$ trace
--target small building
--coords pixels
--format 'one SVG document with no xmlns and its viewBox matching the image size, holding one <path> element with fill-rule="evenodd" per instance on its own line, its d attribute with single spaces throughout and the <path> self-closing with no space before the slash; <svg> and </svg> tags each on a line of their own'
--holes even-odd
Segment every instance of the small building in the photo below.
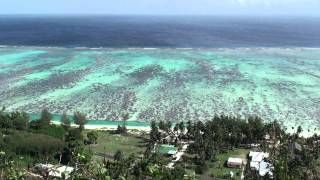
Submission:
<svg viewBox="0 0 320 180">
<path fill-rule="evenodd" d="M 265 159 L 269 157 L 269 154 L 264 152 L 262 152 L 250 151 L 249 156 L 250 160 L 251 159 L 250 163 L 250 167 L 253 171 L 254 170 L 258 171 L 259 175 L 263 177 L 264 176 L 269 175 L 269 177 L 272 177 L 273 175 L 272 170 L 273 168 L 271 164 L 265 161 Z"/>
<path fill-rule="evenodd" d="M 263 152 L 250 151 L 249 155 L 250 161 L 251 159 L 250 163 L 250 167 L 252 170 L 256 170 L 259 171 L 260 165 L 260 164 L 263 160 L 263 159 L 268 157 L 268 154 Z"/>
<path fill-rule="evenodd" d="M 272 173 L 273 166 L 269 163 L 265 161 L 261 161 L 263 162 L 260 162 L 259 167 L 259 175 L 263 177 L 267 175 L 268 173 L 269 177 L 273 177 L 273 171 Z"/>
<path fill-rule="evenodd" d="M 53 171 L 49 172 L 49 176 L 53 177 L 62 178 L 62 174 L 64 173 L 66 177 L 70 177 L 69 176 L 74 170 L 74 168 L 73 167 L 65 166 L 59 166 L 61 167 L 57 167 L 51 170 Z"/>
<path fill-rule="evenodd" d="M 259 166 L 260 162 L 262 162 L 264 159 L 269 157 L 269 154 L 267 153 L 262 152 L 250 151 L 249 156 L 250 160 L 251 160 L 250 164 L 250 168 L 252 169 L 259 170 Z"/>
<path fill-rule="evenodd" d="M 178 152 L 178 148 L 177 148 L 173 145 L 160 145 L 159 149 L 158 150 L 159 153 L 165 155 L 173 156 Z"/>
<path fill-rule="evenodd" d="M 256 162 L 252 161 L 250 163 L 250 168 L 253 170 L 259 170 L 259 166 L 260 162 Z"/>
<path fill-rule="evenodd" d="M 227 166 L 233 168 L 241 168 L 243 164 L 243 160 L 240 158 L 229 157 L 227 162 Z"/>
<path fill-rule="evenodd" d="M 34 172 L 41 175 L 42 176 L 46 176 L 54 178 L 61 178 L 63 173 L 64 173 L 66 177 L 70 177 L 69 176 L 74 170 L 74 168 L 72 167 L 60 165 L 44 164 L 36 164 L 33 169 L 34 169 Z"/>
<path fill-rule="evenodd" d="M 301 156 L 302 150 L 303 150 L 301 145 L 299 143 L 295 142 L 291 143 L 289 145 L 289 151 L 291 159 L 292 160 L 299 160 L 299 162 L 302 158 L 302 154 Z"/>
<path fill-rule="evenodd" d="M 302 150 L 302 146 L 298 143 L 295 142 L 290 144 L 290 148 L 293 152 L 300 153 Z"/>
</svg>

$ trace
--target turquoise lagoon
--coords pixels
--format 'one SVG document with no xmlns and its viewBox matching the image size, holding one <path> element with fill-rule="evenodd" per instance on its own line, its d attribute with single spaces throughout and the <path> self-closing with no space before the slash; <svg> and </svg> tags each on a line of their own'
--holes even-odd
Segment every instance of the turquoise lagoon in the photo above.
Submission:
<svg viewBox="0 0 320 180">
<path fill-rule="evenodd" d="M 105 126 L 109 127 L 109 126 L 113 127 L 117 127 L 119 125 L 123 125 L 123 123 L 122 121 L 118 121 L 100 120 L 89 120 L 87 124 L 85 125 L 103 126 L 101 127 Z M 129 121 L 125 124 L 129 127 L 141 127 L 143 128 L 151 126 L 149 122 L 135 121 Z M 58 123 L 60 123 L 61 117 L 63 115 L 57 114 L 53 114 L 52 117 L 52 121 Z M 31 121 L 37 120 L 40 119 L 41 116 L 39 112 L 38 114 L 29 114 L 29 117 Z M 72 122 L 73 120 L 73 116 L 68 116 L 68 117 Z"/>
<path fill-rule="evenodd" d="M 189 121 L 208 120 L 216 114 L 222 114 L 243 117 L 254 115 L 261 116 L 266 122 L 277 120 L 287 127 L 296 126 L 312 129 L 320 127 L 320 49 L 314 48 L 239 48 L 231 49 L 225 48 L 217 49 L 145 49 L 141 48 L 131 49 L 106 49 L 68 48 L 16 47 L 0 47 L 0 105 L 6 106 L 8 111 L 23 110 L 29 113 L 38 113 L 43 108 L 48 108 L 52 113 L 59 114 L 66 112 L 71 115 L 77 110 L 87 113 L 89 119 L 114 121 L 121 120 L 122 113 L 129 112 L 131 122 L 147 122 L 152 120 Z"/>
</svg>

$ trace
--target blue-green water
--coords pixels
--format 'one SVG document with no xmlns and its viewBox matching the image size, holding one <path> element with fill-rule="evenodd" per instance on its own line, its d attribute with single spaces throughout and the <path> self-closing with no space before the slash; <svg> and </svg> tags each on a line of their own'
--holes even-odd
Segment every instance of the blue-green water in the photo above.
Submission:
<svg viewBox="0 0 320 180">
<path fill-rule="evenodd" d="M 88 49 L 25 47 L 1 47 L 0 52 L 0 104 L 6 106 L 8 111 L 23 110 L 29 113 L 38 113 L 43 108 L 47 108 L 56 115 L 65 112 L 71 115 L 75 111 L 79 110 L 87 114 L 89 119 L 106 120 L 111 123 L 116 120 L 120 120 L 123 113 L 129 113 L 131 122 L 147 122 L 151 120 L 167 120 L 175 122 L 183 120 L 209 120 L 216 114 L 222 114 L 245 117 L 252 115 L 259 115 L 266 121 L 279 120 L 282 124 L 290 127 L 300 125 L 305 128 L 315 128 L 320 126 L 320 49 L 314 48 L 242 48 L 230 49 L 226 48 L 198 49 Z M 101 124 L 100 120 L 91 122 Z"/>
<path fill-rule="evenodd" d="M 123 125 L 123 122 L 121 121 L 109 121 L 103 120 L 105 121 L 99 120 L 89 120 L 87 124 L 85 125 L 93 125 L 110 126 L 114 126 Z M 127 123 L 126 121 L 126 125 L 130 127 L 130 126 L 135 127 L 149 127 L 150 124 L 147 122 L 132 121 L 128 121 Z M 31 121 L 40 119 L 41 115 L 42 114 L 29 114 L 29 117 Z M 53 114 L 52 117 L 52 121 L 56 122 L 60 122 L 61 118 L 61 115 L 57 114 Z M 73 123 L 73 118 L 72 116 L 68 116 L 68 117 Z"/>
</svg>

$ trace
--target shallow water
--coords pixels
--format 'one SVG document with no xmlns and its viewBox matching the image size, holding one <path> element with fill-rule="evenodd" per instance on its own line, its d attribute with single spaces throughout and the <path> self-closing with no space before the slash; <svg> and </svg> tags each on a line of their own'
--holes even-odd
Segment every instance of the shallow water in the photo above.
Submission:
<svg viewBox="0 0 320 180">
<path fill-rule="evenodd" d="M 24 110 L 30 113 L 38 113 L 44 106 L 54 113 L 59 114 L 65 111 L 71 115 L 76 109 L 87 113 L 90 119 L 109 120 L 120 120 L 123 113 L 128 111 L 131 121 L 170 120 L 175 122 L 182 120 L 208 120 L 216 114 L 224 114 L 245 117 L 251 115 L 260 115 L 265 121 L 278 120 L 288 127 L 300 125 L 305 128 L 312 129 L 320 126 L 320 49 L 313 48 L 280 48 L 194 49 L 87 49 L 24 47 L 1 47 L 0 52 L 0 105 L 5 105 L 8 111 L 19 110 Z"/>
<path fill-rule="evenodd" d="M 116 127 L 119 125 L 123 125 L 123 121 L 116 121 L 98 120 L 93 120 L 91 119 L 85 124 L 90 126 L 92 125 L 97 126 L 101 126 Z M 139 128 L 140 127 L 145 128 L 150 126 L 149 122 L 135 121 L 129 121 L 125 123 L 127 127 L 135 127 Z M 61 123 L 60 122 L 62 115 L 58 114 L 53 114 L 52 119 L 53 122 Z M 29 117 L 31 121 L 40 119 L 41 115 L 40 113 L 36 114 L 29 114 Z M 73 116 L 68 116 L 68 117 L 72 122 L 73 124 Z"/>
</svg>

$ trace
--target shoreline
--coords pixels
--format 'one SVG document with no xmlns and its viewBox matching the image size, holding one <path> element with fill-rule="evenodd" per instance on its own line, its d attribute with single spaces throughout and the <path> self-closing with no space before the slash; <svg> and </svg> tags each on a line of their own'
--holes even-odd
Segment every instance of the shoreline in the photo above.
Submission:
<svg viewBox="0 0 320 180">
<path fill-rule="evenodd" d="M 181 50 L 242 50 L 253 49 L 257 50 L 266 49 L 286 49 L 307 50 L 319 50 L 320 46 L 271 46 L 273 47 L 265 46 L 250 46 L 228 47 L 205 47 L 207 46 L 201 47 L 160 47 L 154 46 L 156 47 L 143 47 L 145 46 L 138 47 L 140 46 L 134 47 L 95 47 L 77 46 L 71 47 L 65 46 L 67 47 L 61 46 L 48 46 L 26 45 L 0 45 L 0 48 L 15 48 L 36 49 L 43 49 L 41 50 L 50 49 L 63 49 L 84 50 L 168 50 L 172 49 Z"/>
<path fill-rule="evenodd" d="M 118 126 L 119 125 L 99 125 L 87 124 L 83 127 L 87 130 L 116 130 Z M 150 130 L 150 126 L 144 126 L 146 127 L 140 126 L 132 126 L 128 125 L 126 126 L 128 130 L 136 130 L 140 131 L 149 132 Z M 59 125 L 61 125 L 62 124 L 58 121 L 52 121 L 52 124 Z M 77 125 L 72 123 L 71 126 L 72 127 L 77 127 Z"/>
<path fill-rule="evenodd" d="M 117 128 L 117 126 L 111 125 L 85 125 L 85 129 L 90 130 L 116 130 Z M 131 126 L 127 126 L 125 127 L 129 130 L 135 130 L 148 132 L 150 131 L 150 127 L 145 127 Z M 77 125 L 72 125 L 75 126 Z"/>
<path fill-rule="evenodd" d="M 122 121 L 116 121 L 96 120 L 88 120 L 88 124 L 84 126 L 86 130 L 107 130 L 105 131 L 112 130 L 117 130 L 118 125 L 122 125 Z M 127 126 L 126 124 L 127 129 L 133 131 L 137 131 L 150 132 L 150 124 L 149 122 L 135 121 L 127 121 Z M 302 137 L 306 138 L 311 137 L 316 134 L 316 135 L 320 135 L 320 129 L 315 128 L 317 129 L 311 130 L 301 129 L 304 130 L 300 133 L 300 137 Z M 53 114 L 53 119 L 51 122 L 52 124 L 59 125 L 61 124 L 59 120 L 61 115 L 59 114 Z M 293 134 L 295 133 L 298 127 L 297 125 L 293 130 L 292 126 L 288 127 L 283 127 L 286 128 L 286 133 Z M 31 117 L 31 121 L 32 121 L 39 118 L 41 114 L 30 113 Z M 72 122 L 70 127 L 76 127 L 79 125 L 77 125 Z M 106 123 L 104 124 L 96 124 L 97 122 L 102 123 Z M 67 117 L 72 118 L 72 115 Z M 111 123 L 112 124 L 107 124 L 107 123 Z M 94 124 L 89 124 L 92 123 Z"/>
<path fill-rule="evenodd" d="M 104 131 L 113 130 L 117 130 L 118 125 L 93 125 L 88 124 L 83 127 L 87 130 L 97 130 L 101 131 L 106 130 Z M 133 131 L 137 131 L 150 132 L 150 126 L 144 126 L 146 127 L 138 126 L 134 126 L 126 125 L 127 129 Z M 302 137 L 307 138 L 311 137 L 316 134 L 316 135 L 320 135 L 320 131 L 318 130 L 309 131 L 303 130 L 300 134 L 299 136 Z M 290 134 L 294 134 L 296 131 L 296 129 L 292 129 L 285 131 Z M 61 123 L 57 121 L 52 121 L 53 124 L 60 125 Z M 77 127 L 77 125 L 75 124 L 71 124 L 71 127 Z"/>
</svg>

